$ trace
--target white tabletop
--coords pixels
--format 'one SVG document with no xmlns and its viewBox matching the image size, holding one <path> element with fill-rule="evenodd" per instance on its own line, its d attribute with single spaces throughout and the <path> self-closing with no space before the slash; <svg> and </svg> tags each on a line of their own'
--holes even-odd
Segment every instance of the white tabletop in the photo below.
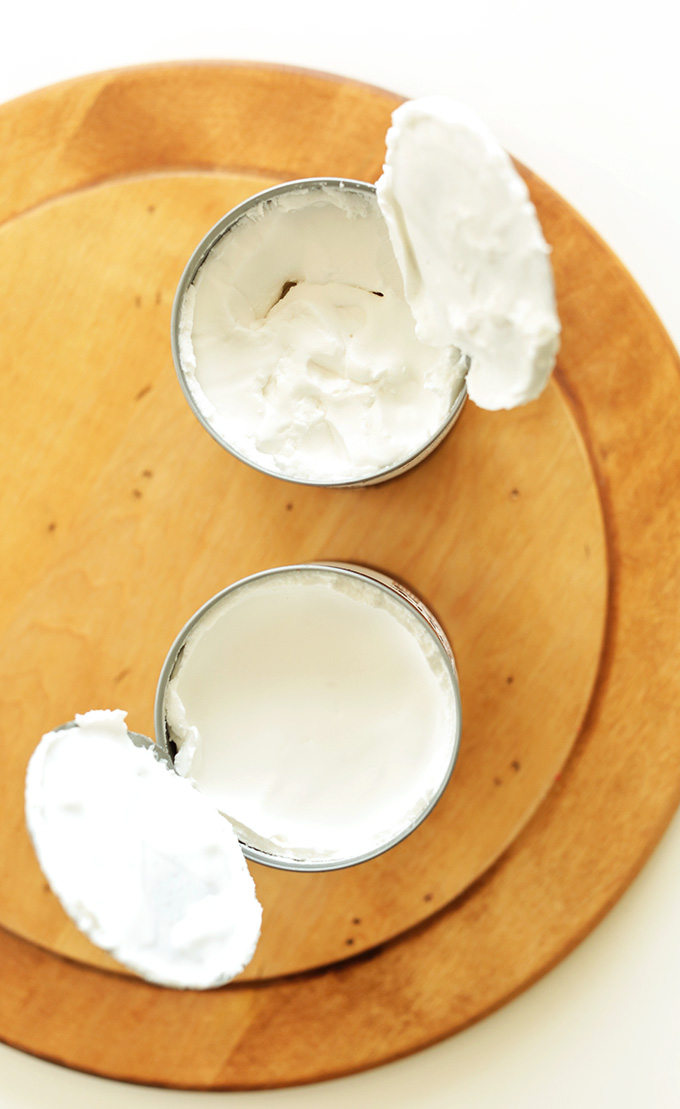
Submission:
<svg viewBox="0 0 680 1109">
<path fill-rule="evenodd" d="M 161 60 L 231 58 L 279 62 L 343 74 L 411 97 L 440 91 L 467 101 L 492 127 L 504 145 L 566 197 L 610 243 L 642 287 L 680 348 L 680 217 L 680 85 L 677 56 L 680 16 L 670 0 L 575 0 L 559 6 L 544 0 L 469 0 L 465 5 L 431 0 L 386 5 L 379 0 L 346 0 L 335 8 L 306 0 L 266 0 L 231 8 L 222 0 L 119 1 L 105 9 L 84 0 L 14 4 L 0 31 L 0 102 L 66 78 L 108 68 Z M 642 873 L 605 921 L 573 954 L 525 994 L 485 1021 L 432 1049 L 365 1074 L 312 1087 L 248 1094 L 202 1094 L 129 1087 L 59 1068 L 0 1045 L 0 1108 L 10 1109 L 109 1109 L 125 1098 L 126 1109 L 225 1107 L 334 1109 L 352 1104 L 403 1109 L 449 1106 L 537 1108 L 680 1107 L 680 815 Z M 653 366 L 640 366 L 641 387 Z"/>
</svg>

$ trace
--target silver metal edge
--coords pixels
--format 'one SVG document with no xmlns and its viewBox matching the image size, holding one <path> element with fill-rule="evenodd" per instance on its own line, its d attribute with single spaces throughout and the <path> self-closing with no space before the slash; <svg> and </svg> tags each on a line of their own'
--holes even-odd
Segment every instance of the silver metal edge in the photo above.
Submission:
<svg viewBox="0 0 680 1109">
<path fill-rule="evenodd" d="M 162 762 L 174 771 L 174 764 L 171 755 L 166 746 L 158 744 L 151 738 L 140 733 L 136 733 L 127 728 L 128 736 L 135 747 L 150 749 L 157 761 Z M 69 730 L 78 727 L 77 720 L 72 720 L 59 725 L 51 730 L 57 732 L 64 730 Z"/>
<path fill-rule="evenodd" d="M 188 637 L 210 609 L 228 595 L 246 584 L 284 572 L 326 569 L 350 577 L 365 578 L 409 607 L 427 632 L 434 637 L 440 648 L 450 675 L 456 708 L 456 719 L 451 758 L 440 785 L 421 814 L 405 829 L 388 842 L 369 852 L 346 860 L 297 860 L 275 855 L 248 845 L 239 839 L 244 855 L 252 861 L 279 869 L 300 872 L 319 872 L 343 869 L 366 862 L 382 854 L 407 838 L 430 814 L 448 786 L 459 754 L 462 726 L 462 710 L 458 677 L 453 655 L 448 639 L 435 617 L 418 597 L 385 575 L 366 567 L 353 564 L 324 561 L 279 566 L 250 575 L 226 587 L 204 603 L 187 622 L 174 640 L 162 667 L 156 691 L 154 710 L 154 722 L 157 746 L 172 760 L 173 754 L 169 747 L 164 710 L 165 691 L 179 655 Z"/>
<path fill-rule="evenodd" d="M 374 195 L 377 188 L 373 184 L 349 178 L 319 177 L 284 182 L 253 195 L 224 215 L 206 234 L 195 249 L 186 265 L 179 282 L 173 302 L 171 317 L 171 347 L 174 366 L 179 383 L 186 400 L 201 425 L 221 447 L 241 462 L 264 474 L 289 483 L 324 488 L 357 488 L 378 484 L 405 473 L 427 457 L 442 441 L 457 421 L 467 398 L 467 389 L 464 383 L 442 425 L 423 445 L 401 462 L 383 468 L 360 480 L 352 479 L 332 482 L 293 477 L 253 462 L 222 437 L 199 408 L 187 383 L 179 351 L 179 323 L 182 305 L 188 288 L 193 283 L 201 266 L 217 242 L 254 206 L 288 192 L 323 187 L 342 188 Z"/>
</svg>

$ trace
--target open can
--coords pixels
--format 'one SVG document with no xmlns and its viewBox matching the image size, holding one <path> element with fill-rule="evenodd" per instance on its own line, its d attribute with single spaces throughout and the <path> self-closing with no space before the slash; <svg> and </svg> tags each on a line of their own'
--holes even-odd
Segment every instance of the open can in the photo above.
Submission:
<svg viewBox="0 0 680 1109">
<path fill-rule="evenodd" d="M 373 288 L 376 297 L 387 297 L 379 311 L 387 312 L 394 289 L 400 290 L 398 298 L 404 312 L 398 318 L 409 318 L 410 340 L 421 353 L 426 349 L 416 338 L 414 322 L 404 298 L 401 277 L 377 203 L 375 185 L 346 178 L 323 177 L 297 180 L 280 184 L 256 194 L 234 208 L 214 225 L 194 250 L 181 277 L 174 300 L 171 325 L 171 347 L 179 383 L 190 406 L 200 423 L 223 448 L 245 463 L 272 476 L 302 484 L 334 488 L 368 486 L 402 474 L 427 457 L 442 441 L 460 416 L 467 394 L 464 378 L 467 359 L 438 351 L 435 358 L 439 368 L 447 358 L 457 367 L 445 400 L 437 401 L 436 421 L 430 412 L 424 431 L 409 428 L 407 440 L 396 439 L 404 449 L 396 458 L 386 459 L 367 433 L 360 450 L 369 452 L 358 470 L 314 474 L 296 467 L 295 448 L 287 441 L 278 453 L 268 446 L 262 450 L 253 446 L 253 433 L 244 434 L 245 425 L 222 372 L 208 385 L 199 379 L 194 341 L 200 284 L 206 280 L 206 262 L 229 257 L 244 229 L 256 239 L 251 247 L 244 251 L 237 267 L 247 293 L 234 299 L 239 312 L 242 300 L 259 302 L 252 321 L 247 319 L 240 331 L 248 342 L 263 320 L 307 275 L 299 276 L 305 263 L 296 255 L 302 235 L 293 230 L 276 248 L 267 248 L 266 230 L 269 214 L 286 204 L 285 217 L 299 220 L 302 205 L 327 207 L 332 219 L 337 219 L 338 204 L 346 204 L 349 198 L 371 214 L 362 220 L 363 241 L 346 217 L 342 217 L 347 227 L 333 232 L 333 250 L 338 252 L 337 271 L 350 274 L 345 282 L 348 287 L 363 287 L 369 279 L 358 262 L 355 280 L 349 272 L 366 239 L 371 244 L 365 250 L 381 255 L 381 271 L 391 275 L 384 292 Z M 401 378 L 393 367 L 388 381 L 371 394 L 369 386 L 360 385 L 360 395 L 350 398 L 339 392 L 343 415 L 352 411 L 351 426 L 376 428 L 387 443 L 391 435 L 404 436 L 405 414 L 419 411 L 410 394 L 400 403 L 398 415 L 393 397 L 407 373 L 401 366 Z M 312 428 L 321 440 L 322 400 L 312 391 L 319 387 L 322 397 L 333 396 L 339 377 L 335 369 L 322 365 L 324 357 L 306 360 L 319 378 L 325 373 L 333 384 L 313 383 L 311 395 L 298 396 L 298 383 L 277 393 L 278 384 L 270 390 L 291 405 L 293 434 L 297 434 L 305 405 L 313 412 L 303 418 L 321 421 Z M 387 317 L 381 334 L 395 345 L 395 357 L 401 357 L 402 342 L 393 336 L 392 317 Z M 343 438 L 335 424 L 324 432 L 327 440 L 341 441 L 343 451 L 352 437 Z M 215 299 L 215 315 L 227 314 L 228 293 Z M 418 385 L 428 407 L 434 403 L 432 388 Z M 382 395 L 388 397 L 384 418 L 371 415 L 380 407 Z M 277 375 L 276 370 L 261 388 L 263 397 Z M 269 426 L 266 433 L 260 429 L 258 443 L 273 437 Z M 322 246 L 323 230 L 314 234 L 315 248 Z M 224 264 L 227 275 L 231 273 L 231 262 Z M 370 461 L 375 446 L 378 462 Z M 256 263 L 260 253 L 263 259 L 259 270 Z M 312 460 L 315 451 L 305 446 Z M 434 359 L 434 348 L 427 348 Z M 271 425 L 271 407 L 267 419 Z M 375 301 L 364 293 L 373 306 Z M 247 403 L 242 410 L 251 411 Z"/>
<path fill-rule="evenodd" d="M 227 587 L 202 605 L 178 634 L 164 662 L 155 697 L 155 740 L 174 762 L 177 771 L 191 777 L 235 827 L 247 859 L 286 870 L 313 871 L 337 869 L 366 861 L 397 845 L 427 817 L 445 790 L 457 759 L 461 730 L 460 694 L 454 658 L 446 635 L 429 609 L 404 586 L 376 570 L 353 564 L 328 562 L 277 567 L 249 576 Z"/>
</svg>

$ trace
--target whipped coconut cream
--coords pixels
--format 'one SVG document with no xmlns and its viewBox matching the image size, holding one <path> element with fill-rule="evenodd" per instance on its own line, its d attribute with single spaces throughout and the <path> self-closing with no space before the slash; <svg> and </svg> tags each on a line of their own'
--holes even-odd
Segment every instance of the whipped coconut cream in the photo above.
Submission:
<svg viewBox="0 0 680 1109">
<path fill-rule="evenodd" d="M 397 465 L 415 455 L 445 426 L 462 388 L 466 364 L 456 349 L 430 345 L 417 338 L 412 312 L 404 298 L 402 279 L 372 186 L 329 182 L 299 186 L 251 204 L 210 250 L 182 299 L 178 327 L 179 361 L 187 390 L 207 426 L 230 449 L 266 471 L 302 481 L 337 483 L 357 481 Z"/>
<path fill-rule="evenodd" d="M 260 932 L 261 910 L 236 834 L 205 797 L 155 756 L 152 748 L 132 745 L 122 710 L 101 710 L 76 716 L 76 726 L 46 733 L 34 753 L 27 769 L 25 803 L 27 825 L 43 872 L 68 915 L 94 943 L 110 952 L 114 958 L 151 982 L 173 987 L 201 989 L 218 986 L 233 978 L 252 958 Z"/>
<path fill-rule="evenodd" d="M 377 184 L 377 196 L 404 281 L 405 294 L 417 324 L 417 333 L 422 342 L 442 348 L 458 348 L 471 359 L 466 388 L 472 401 L 487 409 L 510 408 L 536 398 L 549 380 L 559 343 L 560 324 L 557 316 L 549 251 L 525 184 L 488 128 L 465 106 L 445 97 L 429 97 L 404 103 L 393 113 L 383 174 Z"/>
<path fill-rule="evenodd" d="M 178 746 L 174 765 L 180 774 L 187 775 L 232 823 L 246 845 L 281 858 L 341 863 L 374 854 L 401 836 L 423 817 L 447 781 L 456 754 L 460 722 L 455 671 L 440 641 L 415 610 L 392 591 L 359 574 L 343 574 L 325 565 L 280 569 L 248 579 L 224 593 L 200 616 L 181 646 L 168 686 L 159 690 L 168 738 Z"/>
</svg>

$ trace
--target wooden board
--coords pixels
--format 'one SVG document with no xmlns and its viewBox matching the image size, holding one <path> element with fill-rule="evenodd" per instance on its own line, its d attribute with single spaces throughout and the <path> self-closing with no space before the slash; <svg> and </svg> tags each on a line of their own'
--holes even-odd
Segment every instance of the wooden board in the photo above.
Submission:
<svg viewBox="0 0 680 1109">
<path fill-rule="evenodd" d="M 559 197 L 526 173 L 554 258 L 564 340 L 555 382 L 540 401 L 516 413 L 488 415 L 469 406 L 445 445 L 413 473 L 373 490 L 309 491 L 254 474 L 219 450 L 193 419 L 172 376 L 168 335 L 169 307 L 183 263 L 200 235 L 233 203 L 276 180 L 324 173 L 376 179 L 394 96 L 337 79 L 264 66 L 158 66 L 93 77 L 39 93 L 0 110 L 5 161 L 0 169 L 1 369 L 11 421 L 3 466 L 0 731 L 4 769 L 0 823 L 0 1036 L 24 1049 L 111 1077 L 197 1088 L 253 1087 L 309 1081 L 374 1065 L 448 1035 L 526 986 L 580 939 L 626 886 L 662 832 L 680 794 L 676 660 L 679 512 L 663 491 L 677 487 L 679 400 L 676 357 L 649 307 L 615 259 Z M 266 911 L 263 941 L 243 981 L 209 995 L 159 990 L 119 972 L 72 928 L 44 886 L 23 831 L 21 792 L 26 761 L 41 731 L 89 706 L 128 707 L 131 727 L 150 733 L 153 686 L 172 636 L 198 604 L 230 580 L 268 565 L 316 557 L 361 560 L 404 578 L 436 610 L 453 641 L 461 671 L 465 733 L 460 764 L 441 804 L 416 834 L 384 858 L 340 874 L 300 876 L 253 868 Z M 638 390 L 640 364 L 652 366 L 643 393 Z"/>
<path fill-rule="evenodd" d="M 218 449 L 191 415 L 172 371 L 167 337 L 173 292 L 192 247 L 227 208 L 262 186 L 264 180 L 215 168 L 210 175 L 193 170 L 112 179 L 69 191 L 15 217 L 0 230 L 0 329 L 7 343 L 5 401 L 14 414 L 13 433 L 1 463 L 4 485 L 22 506 L 0 538 L 6 593 L 1 611 L 0 665 L 12 696 L 0 701 L 0 735 L 13 737 L 4 751 L 7 800 L 0 825 L 0 924 L 53 952 L 113 970 L 117 964 L 78 933 L 46 886 L 25 832 L 22 787 L 28 759 L 41 733 L 89 706 L 124 706 L 133 729 L 151 734 L 153 695 L 163 656 L 181 625 L 210 595 L 242 576 L 268 566 L 325 557 L 367 562 L 406 580 L 435 608 L 455 647 L 463 685 L 465 736 L 455 777 L 432 817 L 395 850 L 358 868 L 305 876 L 252 866 L 265 915 L 262 939 L 244 980 L 309 970 L 371 949 L 426 918 L 452 900 L 494 862 L 550 789 L 580 727 L 598 667 L 606 606 L 606 555 L 599 498 L 577 428 L 555 384 L 538 403 L 507 415 L 482 414 L 471 405 L 440 451 L 402 479 L 370 490 L 314 490 L 267 479 Z"/>
</svg>

